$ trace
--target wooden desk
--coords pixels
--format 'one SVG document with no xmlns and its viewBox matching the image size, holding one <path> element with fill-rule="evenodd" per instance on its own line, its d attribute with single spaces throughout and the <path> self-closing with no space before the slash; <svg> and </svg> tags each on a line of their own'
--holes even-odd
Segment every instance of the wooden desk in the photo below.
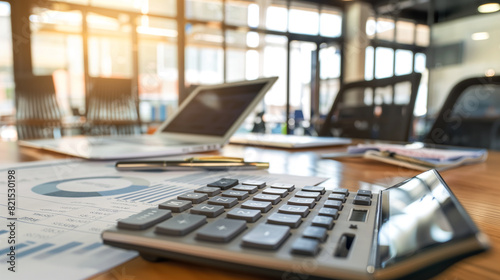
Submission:
<svg viewBox="0 0 500 280">
<path fill-rule="evenodd" d="M 461 167 L 441 172 L 442 176 L 481 230 L 489 237 L 493 248 L 488 252 L 466 259 L 456 264 L 439 275 L 434 279 L 500 279 L 500 152 L 491 151 L 488 160 L 484 163 Z M 319 155 L 323 153 L 336 151 L 342 148 L 318 149 L 294 151 L 228 145 L 219 153 L 228 156 L 240 156 L 253 161 L 269 161 L 271 165 L 270 172 L 309 176 L 321 176 L 331 178 L 325 184 L 329 186 L 341 186 L 356 191 L 362 182 L 389 185 L 396 181 L 416 175 L 421 172 L 384 164 L 378 162 L 352 158 L 339 161 L 321 159 Z M 191 264 L 174 261 L 158 263 L 150 263 L 140 258 L 136 258 L 90 279 L 97 280 L 126 279 L 181 279 L 185 280 L 196 279 L 234 279 L 245 280 L 265 278 L 224 270 L 201 266 L 195 267 Z M 14 142 L 0 142 L 0 164 L 16 163 L 18 162 L 67 158 L 67 156 L 29 148 L 19 147 Z"/>
</svg>

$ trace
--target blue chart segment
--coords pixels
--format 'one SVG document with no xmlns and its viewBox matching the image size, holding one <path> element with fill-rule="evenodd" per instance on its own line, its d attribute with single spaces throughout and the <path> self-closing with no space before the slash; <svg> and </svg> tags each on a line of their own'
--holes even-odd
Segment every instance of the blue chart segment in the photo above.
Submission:
<svg viewBox="0 0 500 280">
<path fill-rule="evenodd" d="M 32 191 L 42 195 L 58 197 L 90 197 L 107 196 L 118 195 L 143 190 L 148 188 L 149 182 L 143 179 L 131 177 L 113 176 L 104 176 L 100 177 L 89 177 L 77 178 L 53 181 L 38 185 L 32 188 Z M 93 191 L 80 191 L 76 190 L 74 191 L 66 189 L 62 189 L 57 186 L 65 183 L 86 184 L 92 187 Z M 130 182 L 130 184 L 121 188 L 113 188 L 112 180 L 121 181 L 125 180 Z M 105 184 L 99 184 L 99 180 L 106 180 Z"/>
</svg>

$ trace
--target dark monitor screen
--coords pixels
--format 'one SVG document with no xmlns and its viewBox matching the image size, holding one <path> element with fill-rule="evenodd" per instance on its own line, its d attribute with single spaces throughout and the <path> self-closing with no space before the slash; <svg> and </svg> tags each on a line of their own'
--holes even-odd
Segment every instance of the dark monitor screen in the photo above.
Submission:
<svg viewBox="0 0 500 280">
<path fill-rule="evenodd" d="M 257 96 L 266 84 L 266 82 L 261 83 L 202 90 L 182 109 L 168 125 L 164 127 L 163 131 L 168 132 L 192 134 L 200 134 L 214 136 L 223 136 L 232 126 Z"/>
</svg>

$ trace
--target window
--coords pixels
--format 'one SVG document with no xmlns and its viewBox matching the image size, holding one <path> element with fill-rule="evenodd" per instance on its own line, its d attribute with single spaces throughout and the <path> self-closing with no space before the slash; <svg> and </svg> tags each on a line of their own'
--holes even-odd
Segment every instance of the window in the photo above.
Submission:
<svg viewBox="0 0 500 280">
<path fill-rule="evenodd" d="M 0 2 L 0 49 L 2 50 L 0 53 L 0 116 L 12 116 L 14 113 L 14 90 L 13 67 L 12 41 L 10 9 L 10 4 L 5 2 Z M 5 134 L 3 128 L 1 138 L 12 138 L 7 135 L 9 131 L 5 130 Z"/>
</svg>

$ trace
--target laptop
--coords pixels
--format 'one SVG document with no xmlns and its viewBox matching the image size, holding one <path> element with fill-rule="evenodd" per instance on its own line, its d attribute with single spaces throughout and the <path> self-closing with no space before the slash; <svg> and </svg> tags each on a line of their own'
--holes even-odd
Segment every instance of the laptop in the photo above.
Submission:
<svg viewBox="0 0 500 280">
<path fill-rule="evenodd" d="M 153 135 L 83 136 L 64 137 L 59 139 L 48 139 L 19 141 L 20 145 L 44 149 L 87 159 L 102 160 L 148 157 L 201 152 L 219 149 L 226 144 L 245 119 L 262 99 L 266 93 L 276 81 L 277 77 L 259 79 L 215 85 L 198 86 L 181 105 L 176 113 L 165 121 Z"/>
<path fill-rule="evenodd" d="M 326 137 L 308 136 L 294 135 L 272 134 L 243 133 L 242 133 L 238 133 L 230 138 L 230 143 L 235 144 L 253 145 L 270 147 L 295 149 L 296 148 L 307 148 L 331 146 L 346 145 L 351 144 L 351 139 L 336 137 Z"/>
</svg>

